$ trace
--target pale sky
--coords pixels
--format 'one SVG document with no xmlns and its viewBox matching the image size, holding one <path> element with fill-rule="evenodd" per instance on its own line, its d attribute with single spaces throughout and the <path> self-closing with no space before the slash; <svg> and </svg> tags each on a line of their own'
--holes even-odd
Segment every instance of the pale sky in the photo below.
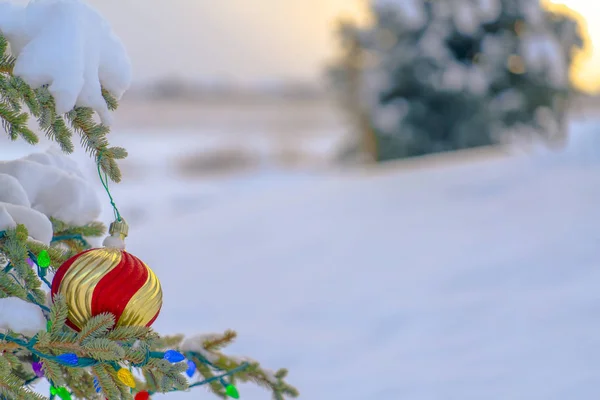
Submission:
<svg viewBox="0 0 600 400">
<path fill-rule="evenodd" d="M 89 0 L 108 20 L 125 43 L 133 61 L 136 80 L 172 74 L 187 76 L 232 78 L 243 81 L 267 80 L 280 78 L 313 79 L 320 76 L 322 66 L 335 48 L 335 38 L 332 29 L 336 16 L 348 9 L 357 9 L 360 1 L 350 0 Z"/>
<path fill-rule="evenodd" d="M 275 80 L 285 78 L 312 80 L 321 77 L 323 67 L 336 51 L 336 40 L 333 30 L 337 18 L 342 15 L 360 17 L 363 9 L 364 0 L 88 0 L 108 19 L 127 47 L 133 61 L 136 80 L 172 75 L 196 78 L 213 78 L 232 79 L 243 82 Z M 556 3 L 564 3 L 587 17 L 595 50 L 600 49 L 600 0 L 547 0 Z M 582 65 L 578 74 L 580 81 L 590 88 L 595 87 L 600 88 L 600 52 L 595 51 L 592 62 Z"/>
</svg>

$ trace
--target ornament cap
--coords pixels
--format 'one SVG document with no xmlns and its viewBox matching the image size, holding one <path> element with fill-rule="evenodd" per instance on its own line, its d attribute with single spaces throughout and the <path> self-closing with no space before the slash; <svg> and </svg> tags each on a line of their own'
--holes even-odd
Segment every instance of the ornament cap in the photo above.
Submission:
<svg viewBox="0 0 600 400">
<path fill-rule="evenodd" d="M 106 237 L 103 243 L 103 247 L 115 248 L 123 250 L 125 249 L 125 245 L 124 241 L 128 234 L 129 229 L 128 225 L 124 219 L 120 218 L 119 220 L 116 220 L 110 224 L 109 228 L 109 232 L 110 236 Z"/>
<path fill-rule="evenodd" d="M 128 236 L 128 232 L 129 228 L 127 223 L 126 222 L 123 218 L 120 218 L 120 220 L 116 220 L 110 224 L 109 228 L 109 232 L 111 236 L 118 236 L 123 240 Z"/>
</svg>

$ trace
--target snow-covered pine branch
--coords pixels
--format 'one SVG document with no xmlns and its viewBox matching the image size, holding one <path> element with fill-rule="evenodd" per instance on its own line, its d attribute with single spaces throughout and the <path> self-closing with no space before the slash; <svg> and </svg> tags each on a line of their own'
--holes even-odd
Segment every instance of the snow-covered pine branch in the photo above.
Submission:
<svg viewBox="0 0 600 400">
<path fill-rule="evenodd" d="M 0 231 L 15 227 L 19 223 L 25 225 L 33 239 L 43 243 L 49 245 L 53 235 L 53 229 L 50 217 L 71 225 L 80 226 L 96 221 L 101 212 L 101 205 L 94 189 L 84 178 L 76 163 L 52 147 L 44 153 L 35 153 L 21 159 L 9 161 L 0 161 L 0 221 Z"/>
<path fill-rule="evenodd" d="M 102 87 L 119 99 L 130 86 L 132 75 L 130 60 L 121 41 L 113 32 L 108 22 L 86 3 L 78 0 L 39 0 L 31 2 L 25 6 L 4 1 L 0 3 L 0 31 L 7 39 L 11 46 L 11 53 L 16 59 L 13 70 L 14 76 L 20 77 L 34 90 L 46 85 L 54 98 L 57 114 L 62 115 L 76 107 L 90 107 L 96 111 L 105 125 L 110 125 L 112 118 L 102 92 Z"/>
<path fill-rule="evenodd" d="M 111 112 L 117 107 L 117 101 L 128 88 L 131 82 L 131 63 L 122 42 L 114 33 L 107 21 L 85 2 L 78 0 L 36 0 L 23 5 L 7 1 L 0 1 L 0 104 L 0 120 L 12 140 L 23 139 L 33 144 L 38 142 L 37 134 L 28 127 L 28 120 L 30 115 L 36 118 L 40 129 L 45 135 L 59 144 L 62 151 L 69 153 L 74 150 L 72 135 L 77 132 L 85 149 L 95 158 L 101 157 L 101 168 L 114 181 L 119 182 L 122 176 L 115 160 L 126 158 L 127 154 L 123 148 L 110 147 L 106 138 L 112 118 Z M 94 121 L 94 112 L 98 114 L 101 124 Z"/>
</svg>

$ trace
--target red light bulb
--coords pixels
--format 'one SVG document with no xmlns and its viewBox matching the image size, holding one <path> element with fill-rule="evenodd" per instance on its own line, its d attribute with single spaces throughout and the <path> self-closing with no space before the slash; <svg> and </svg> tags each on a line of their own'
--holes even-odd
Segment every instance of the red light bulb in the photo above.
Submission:
<svg viewBox="0 0 600 400">
<path fill-rule="evenodd" d="M 148 400 L 150 397 L 149 393 L 147 391 L 144 391 L 137 393 L 135 397 L 135 400 Z"/>
</svg>

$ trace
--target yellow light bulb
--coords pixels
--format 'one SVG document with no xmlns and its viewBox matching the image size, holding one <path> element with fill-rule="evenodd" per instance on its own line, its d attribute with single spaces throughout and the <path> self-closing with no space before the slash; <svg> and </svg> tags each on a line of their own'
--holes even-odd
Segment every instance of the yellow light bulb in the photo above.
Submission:
<svg viewBox="0 0 600 400">
<path fill-rule="evenodd" d="M 135 380 L 133 376 L 129 370 L 122 368 L 117 372 L 117 376 L 120 381 L 126 385 L 131 388 L 135 388 L 136 384 L 135 385 Z"/>
</svg>

